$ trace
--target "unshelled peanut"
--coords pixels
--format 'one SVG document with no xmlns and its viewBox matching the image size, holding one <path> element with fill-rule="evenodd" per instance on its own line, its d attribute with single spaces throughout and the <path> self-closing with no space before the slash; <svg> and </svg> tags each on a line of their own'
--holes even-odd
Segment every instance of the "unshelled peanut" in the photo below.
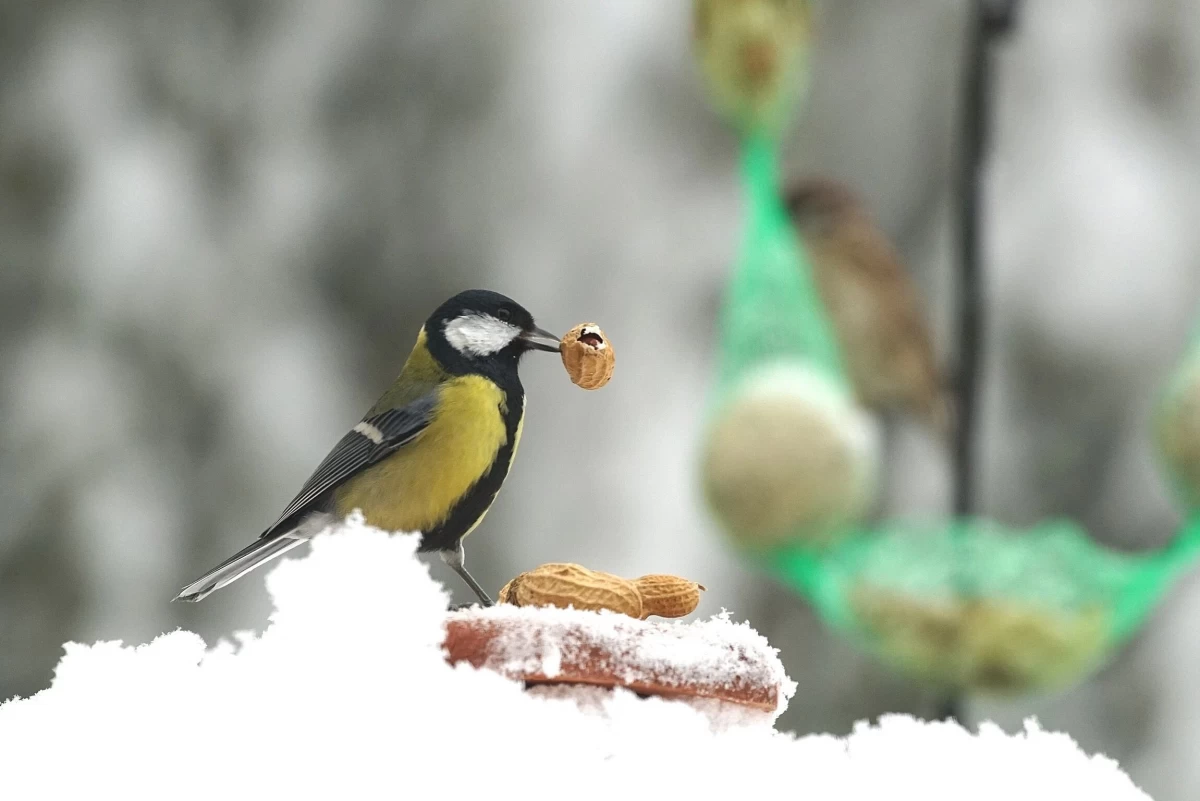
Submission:
<svg viewBox="0 0 1200 801">
<path fill-rule="evenodd" d="M 695 610 L 704 587 L 698 583 L 672 575 L 654 574 L 631 580 L 612 574 L 588 569 L 574 563 L 548 563 L 521 574 L 507 583 L 499 592 L 499 602 L 520 606 L 548 606 L 596 611 L 609 610 L 643 620 L 653 615 L 666 618 L 683 617 Z"/>
<path fill-rule="evenodd" d="M 614 575 L 588 569 L 573 563 L 549 563 L 517 576 L 500 590 L 499 601 L 520 606 L 551 606 L 595 611 L 605 609 L 640 618 L 642 614 L 642 598 L 631 581 Z"/>
</svg>

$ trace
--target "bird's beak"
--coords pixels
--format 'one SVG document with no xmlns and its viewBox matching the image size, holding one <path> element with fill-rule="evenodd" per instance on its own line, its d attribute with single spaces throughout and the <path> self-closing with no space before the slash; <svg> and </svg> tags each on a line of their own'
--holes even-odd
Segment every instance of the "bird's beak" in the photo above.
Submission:
<svg viewBox="0 0 1200 801">
<path fill-rule="evenodd" d="M 560 352 L 561 346 L 560 338 L 542 329 L 536 327 L 523 332 L 518 338 L 530 349 L 539 350 L 550 352 Z"/>
</svg>

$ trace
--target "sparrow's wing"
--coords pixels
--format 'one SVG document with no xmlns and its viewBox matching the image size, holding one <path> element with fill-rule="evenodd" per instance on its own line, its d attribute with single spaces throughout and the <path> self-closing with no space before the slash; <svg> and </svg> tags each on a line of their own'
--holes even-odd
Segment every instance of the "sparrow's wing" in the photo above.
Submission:
<svg viewBox="0 0 1200 801">
<path fill-rule="evenodd" d="M 842 247 L 831 246 L 830 250 L 844 262 L 840 266 L 869 288 L 872 296 L 878 299 L 873 310 L 876 315 L 884 315 L 883 326 L 893 344 L 918 344 L 932 359 L 932 340 L 925 314 L 924 305 L 917 283 L 901 261 L 899 255 L 888 239 L 872 225 L 861 222 L 845 226 L 838 242 Z"/>
<path fill-rule="evenodd" d="M 436 403 L 436 390 L 400 408 L 391 409 L 366 418 L 351 429 L 328 454 L 274 523 L 260 536 L 265 537 L 288 529 L 323 496 L 363 470 L 373 465 L 418 437 L 430 423 Z"/>
</svg>

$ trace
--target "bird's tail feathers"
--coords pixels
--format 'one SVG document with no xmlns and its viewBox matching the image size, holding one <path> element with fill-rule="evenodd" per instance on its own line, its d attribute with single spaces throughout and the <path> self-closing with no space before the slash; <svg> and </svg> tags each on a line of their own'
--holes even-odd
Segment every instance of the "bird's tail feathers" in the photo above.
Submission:
<svg viewBox="0 0 1200 801">
<path fill-rule="evenodd" d="M 259 539 L 187 586 L 183 588 L 174 600 L 194 602 L 200 601 L 213 592 L 226 586 L 258 567 L 291 549 L 305 543 L 304 539 L 282 536 L 269 539 Z"/>
<path fill-rule="evenodd" d="M 330 520 L 328 515 L 314 514 L 303 523 L 290 531 L 268 538 L 260 538 L 182 589 L 174 600 L 194 602 L 202 600 L 213 592 L 232 583 L 261 565 L 304 543 L 326 526 Z"/>
</svg>

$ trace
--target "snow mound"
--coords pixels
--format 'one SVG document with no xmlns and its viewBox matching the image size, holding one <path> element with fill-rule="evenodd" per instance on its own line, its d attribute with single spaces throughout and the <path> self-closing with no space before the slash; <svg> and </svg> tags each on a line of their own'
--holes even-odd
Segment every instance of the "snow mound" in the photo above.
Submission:
<svg viewBox="0 0 1200 801">
<path fill-rule="evenodd" d="M 124 799 L 399 798 L 469 799 L 546 796 L 564 799 L 806 797 L 830 800 L 878 798 L 961 799 L 1146 799 L 1112 761 L 1084 755 L 1068 737 L 1029 727 L 1012 737 L 989 725 L 975 736 L 956 726 L 893 716 L 842 739 L 826 736 L 794 737 L 763 726 L 713 731 L 705 714 L 685 704 L 620 691 L 588 698 L 597 715 L 580 708 L 578 697 L 552 689 L 534 694 L 491 670 L 447 665 L 442 648 L 448 596 L 415 555 L 417 537 L 375 531 L 354 518 L 314 541 L 309 557 L 283 561 L 266 576 L 276 610 L 262 635 L 243 634 L 210 650 L 196 634 L 176 630 L 142 646 L 68 644 L 50 689 L 0 706 L 0 799 L 101 797 L 107 792 Z"/>
</svg>

